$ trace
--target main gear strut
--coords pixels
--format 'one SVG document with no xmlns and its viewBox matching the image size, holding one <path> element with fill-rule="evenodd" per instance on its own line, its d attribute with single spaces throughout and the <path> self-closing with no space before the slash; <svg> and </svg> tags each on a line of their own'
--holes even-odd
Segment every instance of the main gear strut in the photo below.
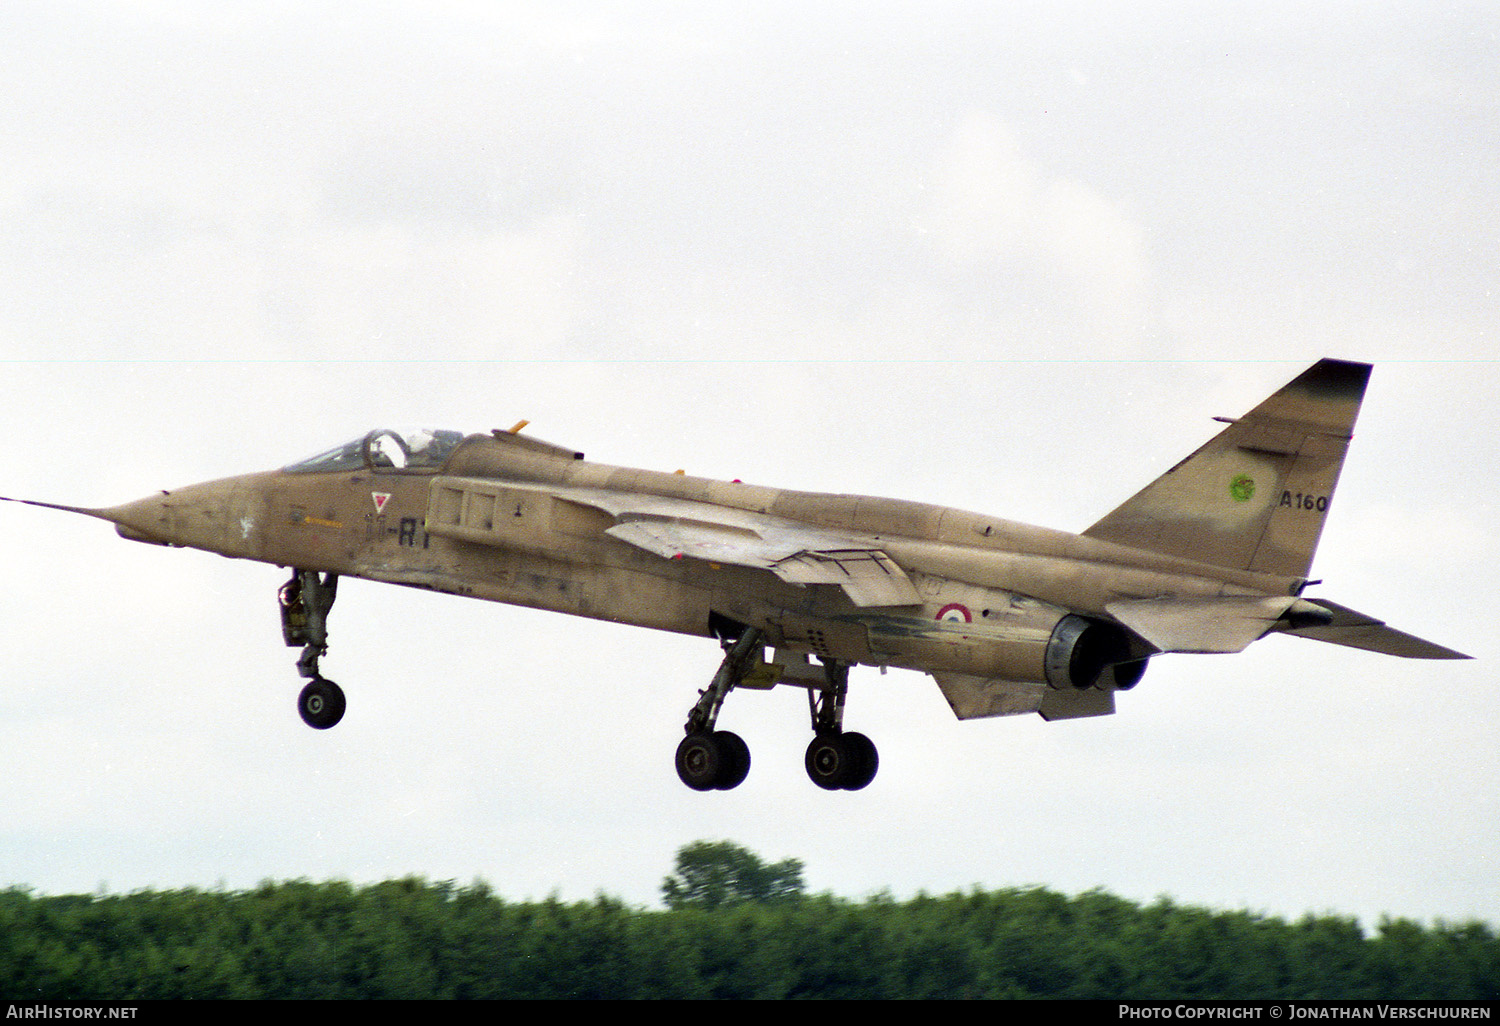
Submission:
<svg viewBox="0 0 1500 1026">
<path fill-rule="evenodd" d="M 863 733 L 842 731 L 843 713 L 847 690 L 849 664 L 833 660 L 824 664 L 827 685 L 818 691 L 808 688 L 809 710 L 815 736 L 806 750 L 805 767 L 809 777 L 817 785 L 828 790 L 860 790 L 872 781 L 878 769 L 878 753 L 872 741 Z"/>
<path fill-rule="evenodd" d="M 717 717 L 727 694 L 744 679 L 762 652 L 761 631 L 747 627 L 737 639 L 724 641 L 725 656 L 709 687 L 702 692 L 685 725 L 685 737 L 676 750 L 676 766 L 679 777 L 689 787 L 699 791 L 732 789 L 744 781 L 750 766 L 750 753 L 743 739 L 732 732 L 715 729 Z"/>
<path fill-rule="evenodd" d="M 728 693 L 737 686 L 767 688 L 781 683 L 807 687 L 814 738 L 806 750 L 805 769 L 814 783 L 827 790 L 858 790 L 870 784 L 879 766 L 875 745 L 864 734 L 843 731 L 843 715 L 850 663 L 830 659 L 822 663 L 820 680 L 817 667 L 802 656 L 791 655 L 785 665 L 779 652 L 775 666 L 767 666 L 763 657 L 763 633 L 757 629 L 747 627 L 723 640 L 725 656 L 711 683 L 690 712 L 676 754 L 676 769 L 684 784 L 696 790 L 727 790 L 739 785 L 748 773 L 750 757 L 747 745 L 736 733 L 716 729 L 717 716 Z"/>
</svg>

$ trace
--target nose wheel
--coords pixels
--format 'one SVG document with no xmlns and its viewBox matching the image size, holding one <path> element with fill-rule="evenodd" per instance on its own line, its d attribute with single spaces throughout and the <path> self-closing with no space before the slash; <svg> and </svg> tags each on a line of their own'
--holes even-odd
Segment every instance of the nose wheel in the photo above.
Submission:
<svg viewBox="0 0 1500 1026">
<path fill-rule="evenodd" d="M 303 687 L 298 699 L 298 711 L 305 723 L 314 729 L 325 730 L 337 724 L 344 714 L 346 703 L 342 688 L 330 681 L 318 676 Z"/>
</svg>

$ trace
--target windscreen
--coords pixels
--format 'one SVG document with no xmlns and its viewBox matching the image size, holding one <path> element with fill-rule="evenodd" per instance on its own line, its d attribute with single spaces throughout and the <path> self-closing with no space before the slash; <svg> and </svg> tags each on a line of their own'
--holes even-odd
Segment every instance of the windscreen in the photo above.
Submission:
<svg viewBox="0 0 1500 1026">
<path fill-rule="evenodd" d="M 463 437 L 462 432 L 430 429 L 382 429 L 373 430 L 358 438 L 289 465 L 283 470 L 293 473 L 320 473 L 349 471 L 369 468 L 377 470 L 430 470 L 439 468 Z"/>
</svg>

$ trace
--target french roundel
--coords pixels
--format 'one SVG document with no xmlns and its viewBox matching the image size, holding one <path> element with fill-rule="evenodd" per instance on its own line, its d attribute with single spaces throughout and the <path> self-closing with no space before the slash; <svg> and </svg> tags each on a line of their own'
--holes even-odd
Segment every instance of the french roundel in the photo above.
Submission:
<svg viewBox="0 0 1500 1026">
<path fill-rule="evenodd" d="M 972 622 L 972 616 L 969 609 L 964 604 L 952 603 L 941 608 L 936 615 L 937 620 L 953 622 Z"/>
</svg>

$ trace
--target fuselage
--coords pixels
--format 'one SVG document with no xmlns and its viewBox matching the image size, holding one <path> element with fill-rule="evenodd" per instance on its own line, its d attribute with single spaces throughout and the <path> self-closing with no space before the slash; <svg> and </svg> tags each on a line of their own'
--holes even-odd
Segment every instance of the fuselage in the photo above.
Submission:
<svg viewBox="0 0 1500 1026">
<path fill-rule="evenodd" d="M 499 433 L 463 438 L 437 466 L 386 466 L 376 459 L 325 461 L 189 486 L 103 512 L 130 539 L 198 548 L 228 556 L 697 635 L 716 633 L 716 621 L 756 626 L 776 646 L 846 661 L 1034 681 L 1046 679 L 1047 646 L 1061 620 L 1072 612 L 1108 620 L 1107 603 L 1126 599 L 1296 594 L 1303 581 L 1221 568 L 971 512 L 902 500 L 787 490 L 587 462 L 580 455 L 530 438 Z M 896 607 L 859 606 L 835 586 L 790 584 L 758 569 L 693 558 L 665 559 L 604 533 L 617 521 L 610 513 L 567 497 L 578 489 L 681 501 L 828 532 L 886 554 L 908 577 L 920 601 Z M 1133 657 L 1152 654 L 1138 645 Z"/>
</svg>

